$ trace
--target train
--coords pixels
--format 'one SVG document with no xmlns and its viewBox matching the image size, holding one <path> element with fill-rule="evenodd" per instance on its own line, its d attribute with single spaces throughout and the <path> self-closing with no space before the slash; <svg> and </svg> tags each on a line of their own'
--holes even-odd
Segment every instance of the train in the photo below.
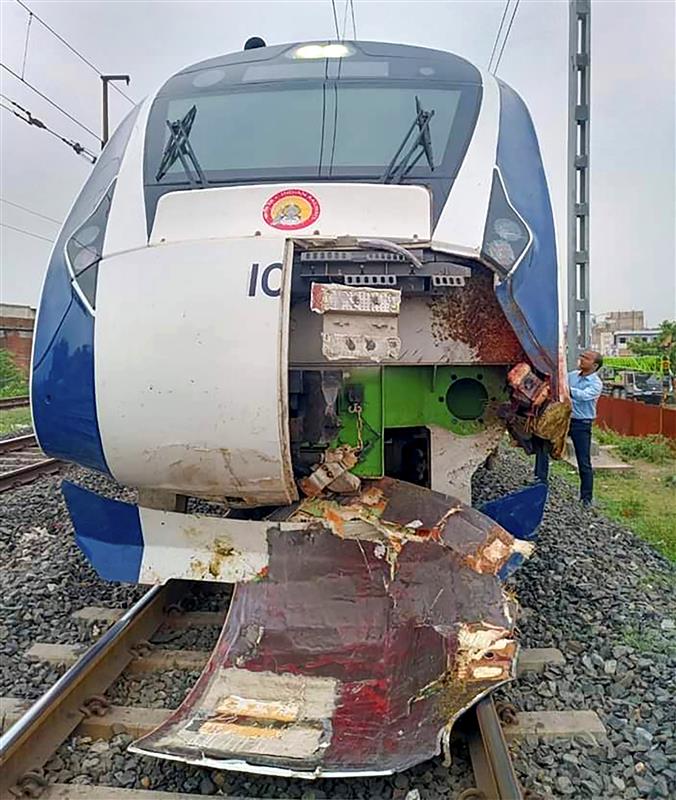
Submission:
<svg viewBox="0 0 676 800">
<path fill-rule="evenodd" d="M 165 723 L 130 746 L 135 753 L 221 769 L 306 778 L 388 775 L 448 751 L 452 725 L 474 702 L 514 678 L 518 651 L 514 601 L 504 582 L 532 553 L 546 498 L 546 486 L 534 485 L 474 508 L 470 481 L 508 432 L 528 452 L 538 436 L 557 455 L 567 424 L 553 216 L 535 129 L 523 99 L 510 86 L 456 54 L 403 44 L 324 40 L 269 46 L 255 37 L 241 51 L 205 60 L 177 72 L 125 117 L 104 148 L 71 209 L 51 253 L 37 315 L 31 377 L 31 404 L 35 433 L 46 454 L 104 474 L 136 492 L 137 502 L 121 502 L 65 480 L 62 487 L 78 545 L 97 573 L 106 580 L 145 584 L 184 580 L 235 584 L 219 643 L 193 689 Z"/>
</svg>

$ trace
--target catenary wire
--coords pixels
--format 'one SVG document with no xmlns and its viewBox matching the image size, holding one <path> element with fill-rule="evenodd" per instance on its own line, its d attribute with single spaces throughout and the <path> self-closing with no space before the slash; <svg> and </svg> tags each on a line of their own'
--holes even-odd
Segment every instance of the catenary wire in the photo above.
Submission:
<svg viewBox="0 0 676 800">
<path fill-rule="evenodd" d="M 26 12 L 30 14 L 53 35 L 81 60 L 101 77 L 103 73 L 90 61 L 64 38 L 34 12 L 21 0 L 15 0 Z M 114 83 L 111 83 L 113 89 L 121 95 L 133 105 L 135 105 L 135 101 L 130 97 Z"/>
<path fill-rule="evenodd" d="M 502 32 L 504 24 L 510 4 L 510 0 L 506 0 L 499 26 L 496 35 L 493 45 L 487 68 L 490 73 L 491 67 L 497 48 Z"/>
<path fill-rule="evenodd" d="M 357 39 L 357 32 L 355 16 L 354 4 L 354 0 L 349 0 L 350 7 L 351 13 L 351 18 L 353 30 L 354 38 L 355 42 Z"/>
<path fill-rule="evenodd" d="M 344 0 L 344 9 L 342 25 L 343 32 L 342 35 L 342 41 L 346 38 L 348 15 L 348 9 L 349 5 L 348 0 Z"/>
<path fill-rule="evenodd" d="M 46 241 L 52 244 L 54 240 L 30 231 L 7 224 L 3 222 L 0 222 L 0 226 L 9 229 L 16 231 L 28 236 Z"/>
<path fill-rule="evenodd" d="M 60 225 L 62 221 L 56 219 L 49 216 L 43 214 L 32 209 L 12 201 L 8 200 L 5 198 L 0 197 L 0 202 L 1 202 L 14 207 L 22 210 L 35 216 L 54 223 Z"/>
<path fill-rule="evenodd" d="M 498 70 L 503 53 L 511 31 L 512 25 L 514 21 L 520 2 L 520 0 L 516 0 L 514 7 L 507 30 L 494 68 L 493 70 L 493 74 L 496 75 Z"/>
<path fill-rule="evenodd" d="M 25 40 L 23 56 L 22 65 L 21 77 L 23 78 L 25 74 L 25 70 L 27 58 L 29 41 L 30 35 L 30 31 L 33 18 L 32 12 L 30 12 L 28 17 Z"/>
<path fill-rule="evenodd" d="M 1 103 L 0 106 L 11 113 L 19 119 L 27 124 L 44 130 L 70 147 L 76 154 L 81 155 L 91 162 L 92 164 L 96 162 L 96 155 L 78 142 L 66 138 L 50 128 L 41 120 L 33 115 L 32 113 L 5 95 L 0 93 L 0 97 L 7 101 L 16 108 L 11 108 Z M 18 109 L 27 116 L 24 116 L 14 109 Z"/>
<path fill-rule="evenodd" d="M 333 15 L 334 23 L 336 34 L 337 39 L 340 41 L 340 34 L 338 20 L 336 7 L 335 0 L 331 0 L 332 11 Z"/>
<path fill-rule="evenodd" d="M 58 110 L 81 128 L 97 139 L 98 142 L 101 142 L 100 136 L 87 126 L 34 86 L 5 64 L 0 61 L 0 66 L 8 72 L 14 77 L 23 83 L 43 99 Z"/>
</svg>

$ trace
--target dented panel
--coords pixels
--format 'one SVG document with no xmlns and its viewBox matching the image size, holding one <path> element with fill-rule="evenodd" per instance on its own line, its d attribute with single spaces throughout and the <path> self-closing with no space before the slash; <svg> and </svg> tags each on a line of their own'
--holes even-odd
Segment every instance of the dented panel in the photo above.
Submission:
<svg viewBox="0 0 676 800">
<path fill-rule="evenodd" d="M 252 238 L 168 244 L 105 258 L 99 266 L 95 339 L 97 411 L 104 454 L 113 476 L 124 485 L 160 489 L 207 498 L 238 497 L 252 504 L 290 503 L 297 497 L 290 460 L 287 403 L 288 284 L 290 277 L 285 240 Z M 122 330 L 133 332 L 133 340 L 119 335 Z"/>
<path fill-rule="evenodd" d="M 292 509 L 280 509 L 267 534 L 269 565 L 264 577 L 237 586 L 220 641 L 196 686 L 170 719 L 131 748 L 137 753 L 163 756 L 214 767 L 307 777 L 387 773 L 402 770 L 438 753 L 456 718 L 483 693 L 513 677 L 517 651 L 511 608 L 496 574 L 515 552 L 527 554 L 528 548 L 489 518 L 456 499 L 390 478 L 365 482 L 359 494 L 351 498 L 311 497 Z"/>
</svg>

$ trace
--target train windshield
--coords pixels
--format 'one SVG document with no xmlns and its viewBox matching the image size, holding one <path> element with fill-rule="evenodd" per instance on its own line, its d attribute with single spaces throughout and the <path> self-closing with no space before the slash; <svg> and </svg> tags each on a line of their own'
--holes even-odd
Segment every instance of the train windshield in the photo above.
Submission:
<svg viewBox="0 0 676 800">
<path fill-rule="evenodd" d="M 159 97 L 154 104 L 149 123 L 146 156 L 146 184 L 164 185 L 189 182 L 189 172 L 195 176 L 202 173 L 202 184 L 281 178 L 328 178 L 333 177 L 378 179 L 384 175 L 409 131 L 411 135 L 405 153 L 420 131 L 415 127 L 417 108 L 433 114 L 428 123 L 430 149 L 407 172 L 408 177 L 455 175 L 473 130 L 477 100 L 477 87 L 466 84 L 435 86 L 407 83 L 383 83 L 311 82 L 305 81 L 206 93 L 177 97 Z M 179 156 L 177 138 L 186 145 Z"/>
</svg>

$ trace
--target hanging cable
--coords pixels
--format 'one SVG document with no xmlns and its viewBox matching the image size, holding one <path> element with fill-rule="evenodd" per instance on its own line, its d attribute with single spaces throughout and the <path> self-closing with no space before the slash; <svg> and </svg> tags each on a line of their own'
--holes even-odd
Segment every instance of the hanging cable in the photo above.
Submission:
<svg viewBox="0 0 676 800">
<path fill-rule="evenodd" d="M 31 84 L 9 67 L 0 62 L 0 66 L 8 72 L 15 78 L 23 83 L 34 92 L 49 103 L 76 124 L 95 138 L 99 142 L 101 142 L 100 137 L 91 129 L 64 109 L 54 101 Z"/>
<path fill-rule="evenodd" d="M 0 222 L 0 226 L 7 228 L 31 237 L 43 240 L 48 242 L 53 243 L 54 240 L 48 238 L 30 231 L 7 224 L 3 222 Z"/>
<path fill-rule="evenodd" d="M 493 74 L 496 75 L 498 70 L 503 53 L 510 34 L 513 22 L 521 0 L 516 0 L 514 7 L 507 30 L 493 71 Z"/>
<path fill-rule="evenodd" d="M 350 7 L 351 11 L 351 18 L 353 30 L 354 40 L 357 41 L 357 31 L 355 17 L 354 0 L 349 0 Z"/>
<path fill-rule="evenodd" d="M 27 57 L 30 31 L 33 15 L 30 11 L 27 23 L 26 33 L 22 65 L 21 78 L 24 78 Z"/>
<path fill-rule="evenodd" d="M 335 0 L 331 0 L 332 9 L 335 28 L 337 38 L 340 42 L 340 34 L 336 7 Z M 16 0 L 19 1 L 21 0 Z"/>
<path fill-rule="evenodd" d="M 487 68 L 490 73 L 491 67 L 497 48 L 502 32 L 504 24 L 510 4 L 510 0 L 506 0 L 505 6 L 503 12 L 493 45 Z"/>
<path fill-rule="evenodd" d="M 44 27 L 82 61 L 101 77 L 103 73 L 89 60 L 35 13 L 21 0 L 15 0 L 26 12 L 30 14 Z M 136 102 L 117 86 L 113 82 L 112 87 L 129 102 L 134 106 Z"/>
<path fill-rule="evenodd" d="M 344 5 L 344 9 L 342 25 L 342 29 L 343 31 L 342 36 L 342 40 L 344 40 L 346 35 L 347 21 L 347 17 L 349 2 L 348 0 L 345 0 Z"/>
<path fill-rule="evenodd" d="M 35 216 L 54 223 L 61 225 L 61 221 L 43 214 L 39 212 L 33 210 L 27 207 L 9 200 L 0 197 L 0 202 L 1 202 L 14 207 L 22 210 Z"/>
<path fill-rule="evenodd" d="M 15 109 L 1 103 L 0 106 L 11 113 L 19 119 L 28 124 L 44 130 L 67 145 L 79 155 L 80 155 L 93 164 L 96 162 L 96 155 L 78 142 L 66 138 L 51 129 L 43 122 L 29 111 L 3 94 L 0 94 L 1 97 L 15 107 Z"/>
</svg>

